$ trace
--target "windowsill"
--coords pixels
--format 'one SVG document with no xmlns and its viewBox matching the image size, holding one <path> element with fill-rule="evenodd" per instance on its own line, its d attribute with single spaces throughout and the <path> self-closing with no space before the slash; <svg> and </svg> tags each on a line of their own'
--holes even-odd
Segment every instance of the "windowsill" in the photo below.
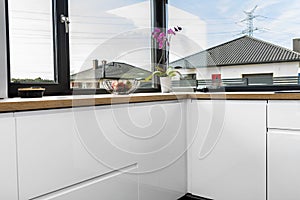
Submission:
<svg viewBox="0 0 300 200">
<path fill-rule="evenodd" d="M 154 102 L 157 101 L 168 101 L 186 99 L 208 99 L 239 100 L 300 100 L 300 93 L 285 93 L 263 92 L 221 92 L 214 93 L 145 93 L 139 93 L 128 95 L 110 95 L 106 94 L 96 95 L 87 95 L 65 96 L 47 96 L 40 98 L 9 98 L 0 100 L 0 112 L 13 112 L 24 111 L 39 110 L 50 109 L 67 108 L 87 106 L 93 106 L 106 105 L 128 103 Z"/>
</svg>

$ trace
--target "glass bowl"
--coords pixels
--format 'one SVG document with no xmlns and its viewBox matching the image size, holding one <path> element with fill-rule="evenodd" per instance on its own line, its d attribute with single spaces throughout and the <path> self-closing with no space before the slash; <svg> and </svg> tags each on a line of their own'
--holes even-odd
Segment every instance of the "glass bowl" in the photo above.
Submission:
<svg viewBox="0 0 300 200">
<path fill-rule="evenodd" d="M 140 83 L 140 81 L 133 79 L 121 79 L 117 80 L 104 80 L 103 82 L 103 86 L 108 92 L 113 94 L 124 95 L 132 93 L 139 87 Z"/>
</svg>

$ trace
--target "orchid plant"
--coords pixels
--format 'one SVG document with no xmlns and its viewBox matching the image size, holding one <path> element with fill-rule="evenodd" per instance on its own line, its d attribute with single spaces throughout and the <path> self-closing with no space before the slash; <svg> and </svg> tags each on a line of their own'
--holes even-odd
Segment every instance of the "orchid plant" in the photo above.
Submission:
<svg viewBox="0 0 300 200">
<path fill-rule="evenodd" d="M 171 66 L 167 66 L 167 68 L 166 70 L 159 66 L 161 63 L 165 54 L 166 51 L 167 53 L 167 59 L 168 61 L 170 45 L 172 37 L 176 35 L 176 32 L 180 32 L 182 29 L 182 28 L 178 26 L 173 28 L 171 28 L 167 30 L 167 34 L 164 32 L 159 28 L 155 28 L 153 32 L 152 31 L 152 36 L 155 40 L 158 45 L 158 48 L 161 49 L 165 49 L 165 50 L 160 58 L 159 62 L 158 60 L 158 64 L 155 68 L 157 69 L 145 80 L 150 80 L 152 77 L 156 75 L 160 77 L 173 77 L 177 75 L 175 74 L 181 75 L 178 71 L 173 69 Z"/>
</svg>

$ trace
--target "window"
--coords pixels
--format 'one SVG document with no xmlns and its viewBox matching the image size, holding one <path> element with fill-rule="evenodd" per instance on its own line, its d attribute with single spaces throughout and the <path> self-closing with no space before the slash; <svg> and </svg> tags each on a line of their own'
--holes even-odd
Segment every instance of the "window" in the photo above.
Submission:
<svg viewBox="0 0 300 200">
<path fill-rule="evenodd" d="M 242 75 L 244 79 L 248 79 L 246 80 L 248 85 L 269 85 L 273 84 L 273 73 L 267 73 L 265 74 L 244 74 Z"/>
<path fill-rule="evenodd" d="M 131 0 L 127 1 L 119 0 L 111 1 L 101 0 L 6 0 L 8 14 L 7 19 L 9 30 L 9 62 L 10 70 L 9 96 L 17 96 L 17 87 L 41 86 L 46 88 L 46 94 L 71 94 L 73 90 L 80 91 L 87 89 L 92 92 L 104 92 L 99 81 L 102 78 L 135 78 L 143 80 L 150 75 L 153 69 L 153 65 L 159 52 L 153 51 L 151 35 L 152 27 L 165 27 L 165 1 L 159 0 Z M 152 82 L 142 82 L 140 91 L 155 91 Z"/>
<path fill-rule="evenodd" d="M 46 88 L 46 94 L 65 94 L 77 90 L 88 89 L 99 92 L 103 92 L 100 79 L 111 78 L 129 78 L 134 77 L 142 80 L 153 71 L 154 65 L 162 55 L 163 51 L 153 49 L 155 43 L 151 39 L 151 33 L 152 27 L 174 27 L 179 26 L 183 28 L 182 32 L 172 39 L 168 61 L 184 75 L 196 74 L 197 83 L 202 83 L 201 87 L 209 87 L 212 82 L 212 74 L 221 74 L 222 81 L 220 85 L 233 92 L 236 86 L 241 90 L 261 90 L 299 89 L 300 43 L 299 35 L 300 29 L 297 20 L 299 14 L 297 2 L 292 0 L 264 1 L 257 5 L 251 1 L 234 1 L 224 4 L 216 4 L 210 1 L 200 2 L 196 0 L 192 0 L 187 4 L 180 0 L 170 0 L 166 9 L 167 0 L 117 0 L 113 1 L 97 0 L 6 0 L 8 15 L 9 33 L 10 73 L 9 96 L 17 96 L 17 87 L 36 86 L 42 86 Z M 248 82 L 242 77 L 251 74 L 273 74 L 273 80 L 266 76 L 264 82 L 256 82 L 253 78 Z M 143 82 L 140 89 L 153 89 L 153 82 Z"/>
<path fill-rule="evenodd" d="M 176 66 L 182 73 L 189 74 L 196 73 L 200 90 L 204 87 L 212 88 L 212 74 L 221 74 L 222 80 L 221 84 L 227 91 L 248 90 L 271 90 L 300 89 L 299 84 L 298 75 L 300 63 L 300 41 L 299 37 L 300 27 L 297 20 L 300 16 L 298 2 L 293 0 L 280 0 L 276 1 L 268 0 L 261 2 L 252 1 L 248 0 L 244 1 L 224 1 L 217 4 L 212 1 L 204 1 L 192 0 L 187 3 L 180 0 L 169 0 L 169 26 L 181 25 L 183 28 L 183 34 L 188 38 L 178 37 L 176 42 L 178 46 L 174 45 L 172 47 L 171 65 Z M 183 43 L 187 44 L 185 46 L 179 45 Z"/>
<path fill-rule="evenodd" d="M 131 1 L 117 0 L 109 2 L 105 1 L 86 0 L 83 5 L 83 0 L 69 0 L 69 15 L 71 20 L 70 35 L 70 65 L 71 87 L 76 88 L 102 88 L 102 80 L 114 78 L 134 78 L 142 80 L 151 75 L 151 0 L 141 0 Z M 143 84 L 140 86 L 150 87 L 142 81 Z"/>
<path fill-rule="evenodd" d="M 19 82 L 23 83 L 35 81 L 42 82 L 40 81 L 50 82 L 50 83 L 55 81 L 54 74 L 53 33 L 52 18 L 53 18 L 51 1 L 47 0 L 41 0 L 37 1 L 33 0 L 22 1 L 18 0 L 10 0 L 8 6 L 10 27 L 9 25 L 10 41 L 10 55 L 11 77 L 11 82 Z"/>
<path fill-rule="evenodd" d="M 68 60 L 67 37 L 64 33 L 64 27 L 59 20 L 59 13 L 64 13 L 66 5 L 64 1 L 48 0 L 6 0 L 8 33 L 8 52 L 9 56 L 8 61 L 9 68 L 8 85 L 9 88 L 8 93 L 9 97 L 17 96 L 17 89 L 21 87 L 41 86 L 46 88 L 46 94 L 66 94 L 69 92 L 68 81 Z"/>
</svg>

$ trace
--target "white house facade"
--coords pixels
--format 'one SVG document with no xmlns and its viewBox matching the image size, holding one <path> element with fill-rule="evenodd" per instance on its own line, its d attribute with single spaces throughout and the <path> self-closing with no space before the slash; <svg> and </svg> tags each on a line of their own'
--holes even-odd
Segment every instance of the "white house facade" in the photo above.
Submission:
<svg viewBox="0 0 300 200">
<path fill-rule="evenodd" d="M 221 79 L 233 79 L 244 78 L 248 76 L 257 76 L 268 75 L 271 77 L 293 77 L 298 76 L 298 72 L 300 65 L 300 53 L 251 37 L 247 36 L 239 38 L 195 54 L 181 59 L 171 63 L 172 66 L 179 69 L 183 74 L 196 74 L 197 80 L 210 79 L 212 78 L 212 74 L 221 74 Z"/>
</svg>

